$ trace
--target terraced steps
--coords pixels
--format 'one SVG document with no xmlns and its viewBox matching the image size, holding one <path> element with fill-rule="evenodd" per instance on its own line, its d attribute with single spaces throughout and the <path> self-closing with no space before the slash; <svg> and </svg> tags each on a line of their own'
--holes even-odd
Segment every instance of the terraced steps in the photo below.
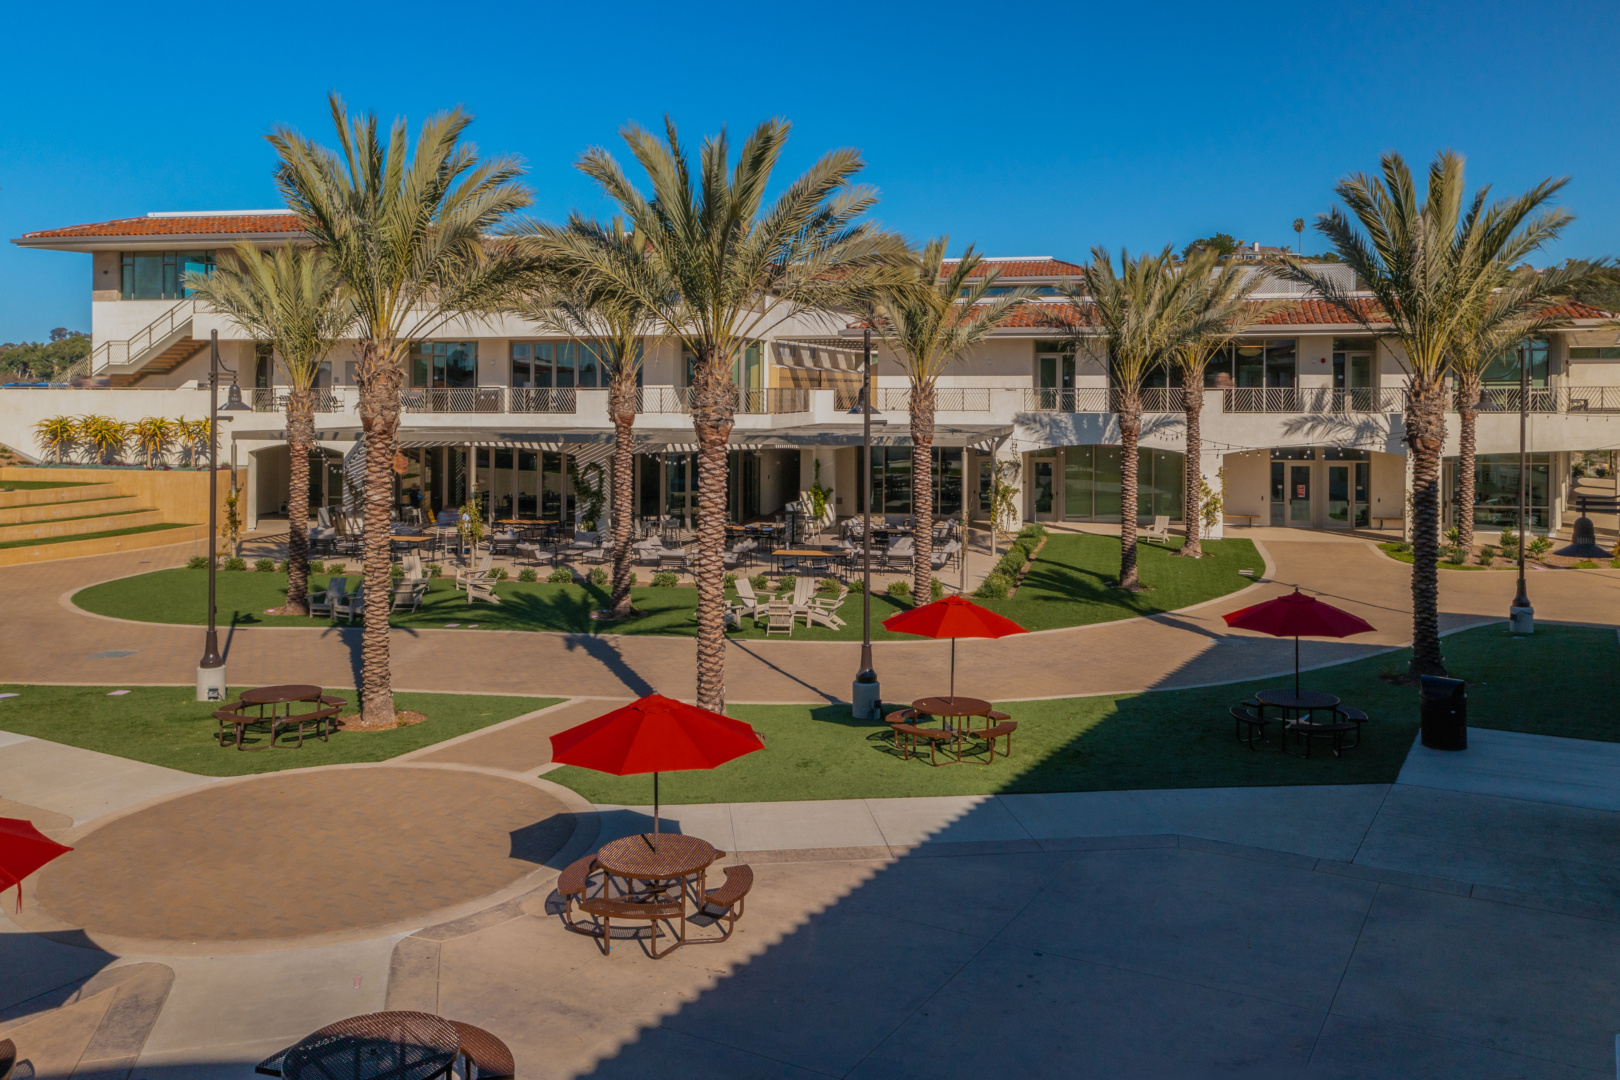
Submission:
<svg viewBox="0 0 1620 1080">
<path fill-rule="evenodd" d="M 137 528 L 164 523 L 161 511 L 138 508 L 131 497 L 129 508 L 112 512 L 69 517 L 53 520 L 0 526 L 0 544 L 5 544 Z"/>
<path fill-rule="evenodd" d="M 0 480 L 0 508 L 11 508 L 82 500 L 96 498 L 117 497 L 120 493 L 115 483 L 66 484 L 47 487 L 18 487 L 12 490 L 6 490 L 9 486 L 23 482 Z"/>
<path fill-rule="evenodd" d="M 0 505 L 0 526 L 18 525 L 37 522 L 60 521 L 99 515 L 107 515 L 142 509 L 135 496 L 111 494 L 99 497 L 17 506 Z"/>
</svg>

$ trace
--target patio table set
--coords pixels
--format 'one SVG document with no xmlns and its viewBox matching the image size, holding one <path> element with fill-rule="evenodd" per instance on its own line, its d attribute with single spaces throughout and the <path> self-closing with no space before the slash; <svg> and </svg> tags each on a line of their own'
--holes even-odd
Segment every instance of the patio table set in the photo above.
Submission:
<svg viewBox="0 0 1620 1080">
<path fill-rule="evenodd" d="M 514 1057 L 503 1041 L 483 1028 L 420 1011 L 390 1011 L 355 1016 L 327 1025 L 257 1064 L 255 1073 L 294 1080 L 431 1080 L 451 1076 L 459 1060 L 465 1080 L 492 1080 L 516 1076 Z"/>
<path fill-rule="evenodd" d="M 322 687 L 306 684 L 287 684 L 244 690 L 237 701 L 227 704 L 212 713 L 218 724 L 216 739 L 221 748 L 233 745 L 237 751 L 302 748 L 306 734 L 325 742 L 336 729 L 336 720 L 346 703 L 345 699 L 323 695 Z M 245 742 L 250 733 L 264 734 L 268 738 L 263 745 L 247 746 Z M 289 747 L 280 741 L 282 735 L 296 732 L 297 742 Z M 295 710 L 295 706 L 312 706 Z"/>
</svg>

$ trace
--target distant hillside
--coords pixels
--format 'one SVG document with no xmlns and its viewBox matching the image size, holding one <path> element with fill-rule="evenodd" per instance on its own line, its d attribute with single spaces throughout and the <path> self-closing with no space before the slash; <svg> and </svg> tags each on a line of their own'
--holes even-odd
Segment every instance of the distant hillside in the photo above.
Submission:
<svg viewBox="0 0 1620 1080">
<path fill-rule="evenodd" d="M 91 339 L 83 333 L 57 328 L 51 332 L 51 339 L 47 342 L 0 343 L 0 382 L 51 381 L 88 355 L 91 350 Z"/>
</svg>

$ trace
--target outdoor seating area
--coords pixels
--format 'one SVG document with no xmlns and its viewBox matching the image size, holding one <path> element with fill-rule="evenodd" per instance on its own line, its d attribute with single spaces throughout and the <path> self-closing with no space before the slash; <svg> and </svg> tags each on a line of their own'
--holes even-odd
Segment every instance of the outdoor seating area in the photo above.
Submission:
<svg viewBox="0 0 1620 1080">
<path fill-rule="evenodd" d="M 884 716 L 892 731 L 894 749 L 905 761 L 922 754 L 918 743 L 926 745 L 930 766 L 969 762 L 983 755 L 982 765 L 991 765 L 998 755 L 1005 758 L 1011 756 L 1012 736 L 1019 726 L 1007 713 L 996 711 L 987 700 L 965 697 L 931 697 L 914 701 L 910 707 L 887 712 Z M 947 743 L 955 758 L 941 761 L 938 753 Z M 936 720 L 938 727 L 927 726 Z"/>
<path fill-rule="evenodd" d="M 336 719 L 346 704 L 345 699 L 323 695 L 321 686 L 290 684 L 244 690 L 239 699 L 212 713 L 218 724 L 216 739 L 221 748 L 232 744 L 236 750 L 301 749 L 306 735 L 326 741 L 336 729 Z M 281 741 L 282 736 L 296 734 L 296 742 L 290 746 Z M 265 738 L 263 745 L 246 745 L 257 740 L 257 735 Z M 294 711 L 295 706 L 314 706 Z"/>
<path fill-rule="evenodd" d="M 503 1041 L 483 1028 L 420 1011 L 388 1011 L 355 1016 L 329 1024 L 261 1062 L 253 1070 L 258 1074 L 295 1080 L 433 1080 L 454 1075 L 458 1063 L 462 1080 L 501 1080 L 517 1075 L 513 1054 Z"/>
</svg>

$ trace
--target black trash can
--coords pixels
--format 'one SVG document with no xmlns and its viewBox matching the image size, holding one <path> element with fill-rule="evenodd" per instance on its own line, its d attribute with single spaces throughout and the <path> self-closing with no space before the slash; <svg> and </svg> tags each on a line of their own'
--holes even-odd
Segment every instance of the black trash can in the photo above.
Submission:
<svg viewBox="0 0 1620 1080">
<path fill-rule="evenodd" d="M 1424 747 L 1440 750 L 1464 750 L 1467 746 L 1467 699 L 1464 680 L 1422 675 L 1420 696 L 1421 704 L 1421 742 Z"/>
</svg>

